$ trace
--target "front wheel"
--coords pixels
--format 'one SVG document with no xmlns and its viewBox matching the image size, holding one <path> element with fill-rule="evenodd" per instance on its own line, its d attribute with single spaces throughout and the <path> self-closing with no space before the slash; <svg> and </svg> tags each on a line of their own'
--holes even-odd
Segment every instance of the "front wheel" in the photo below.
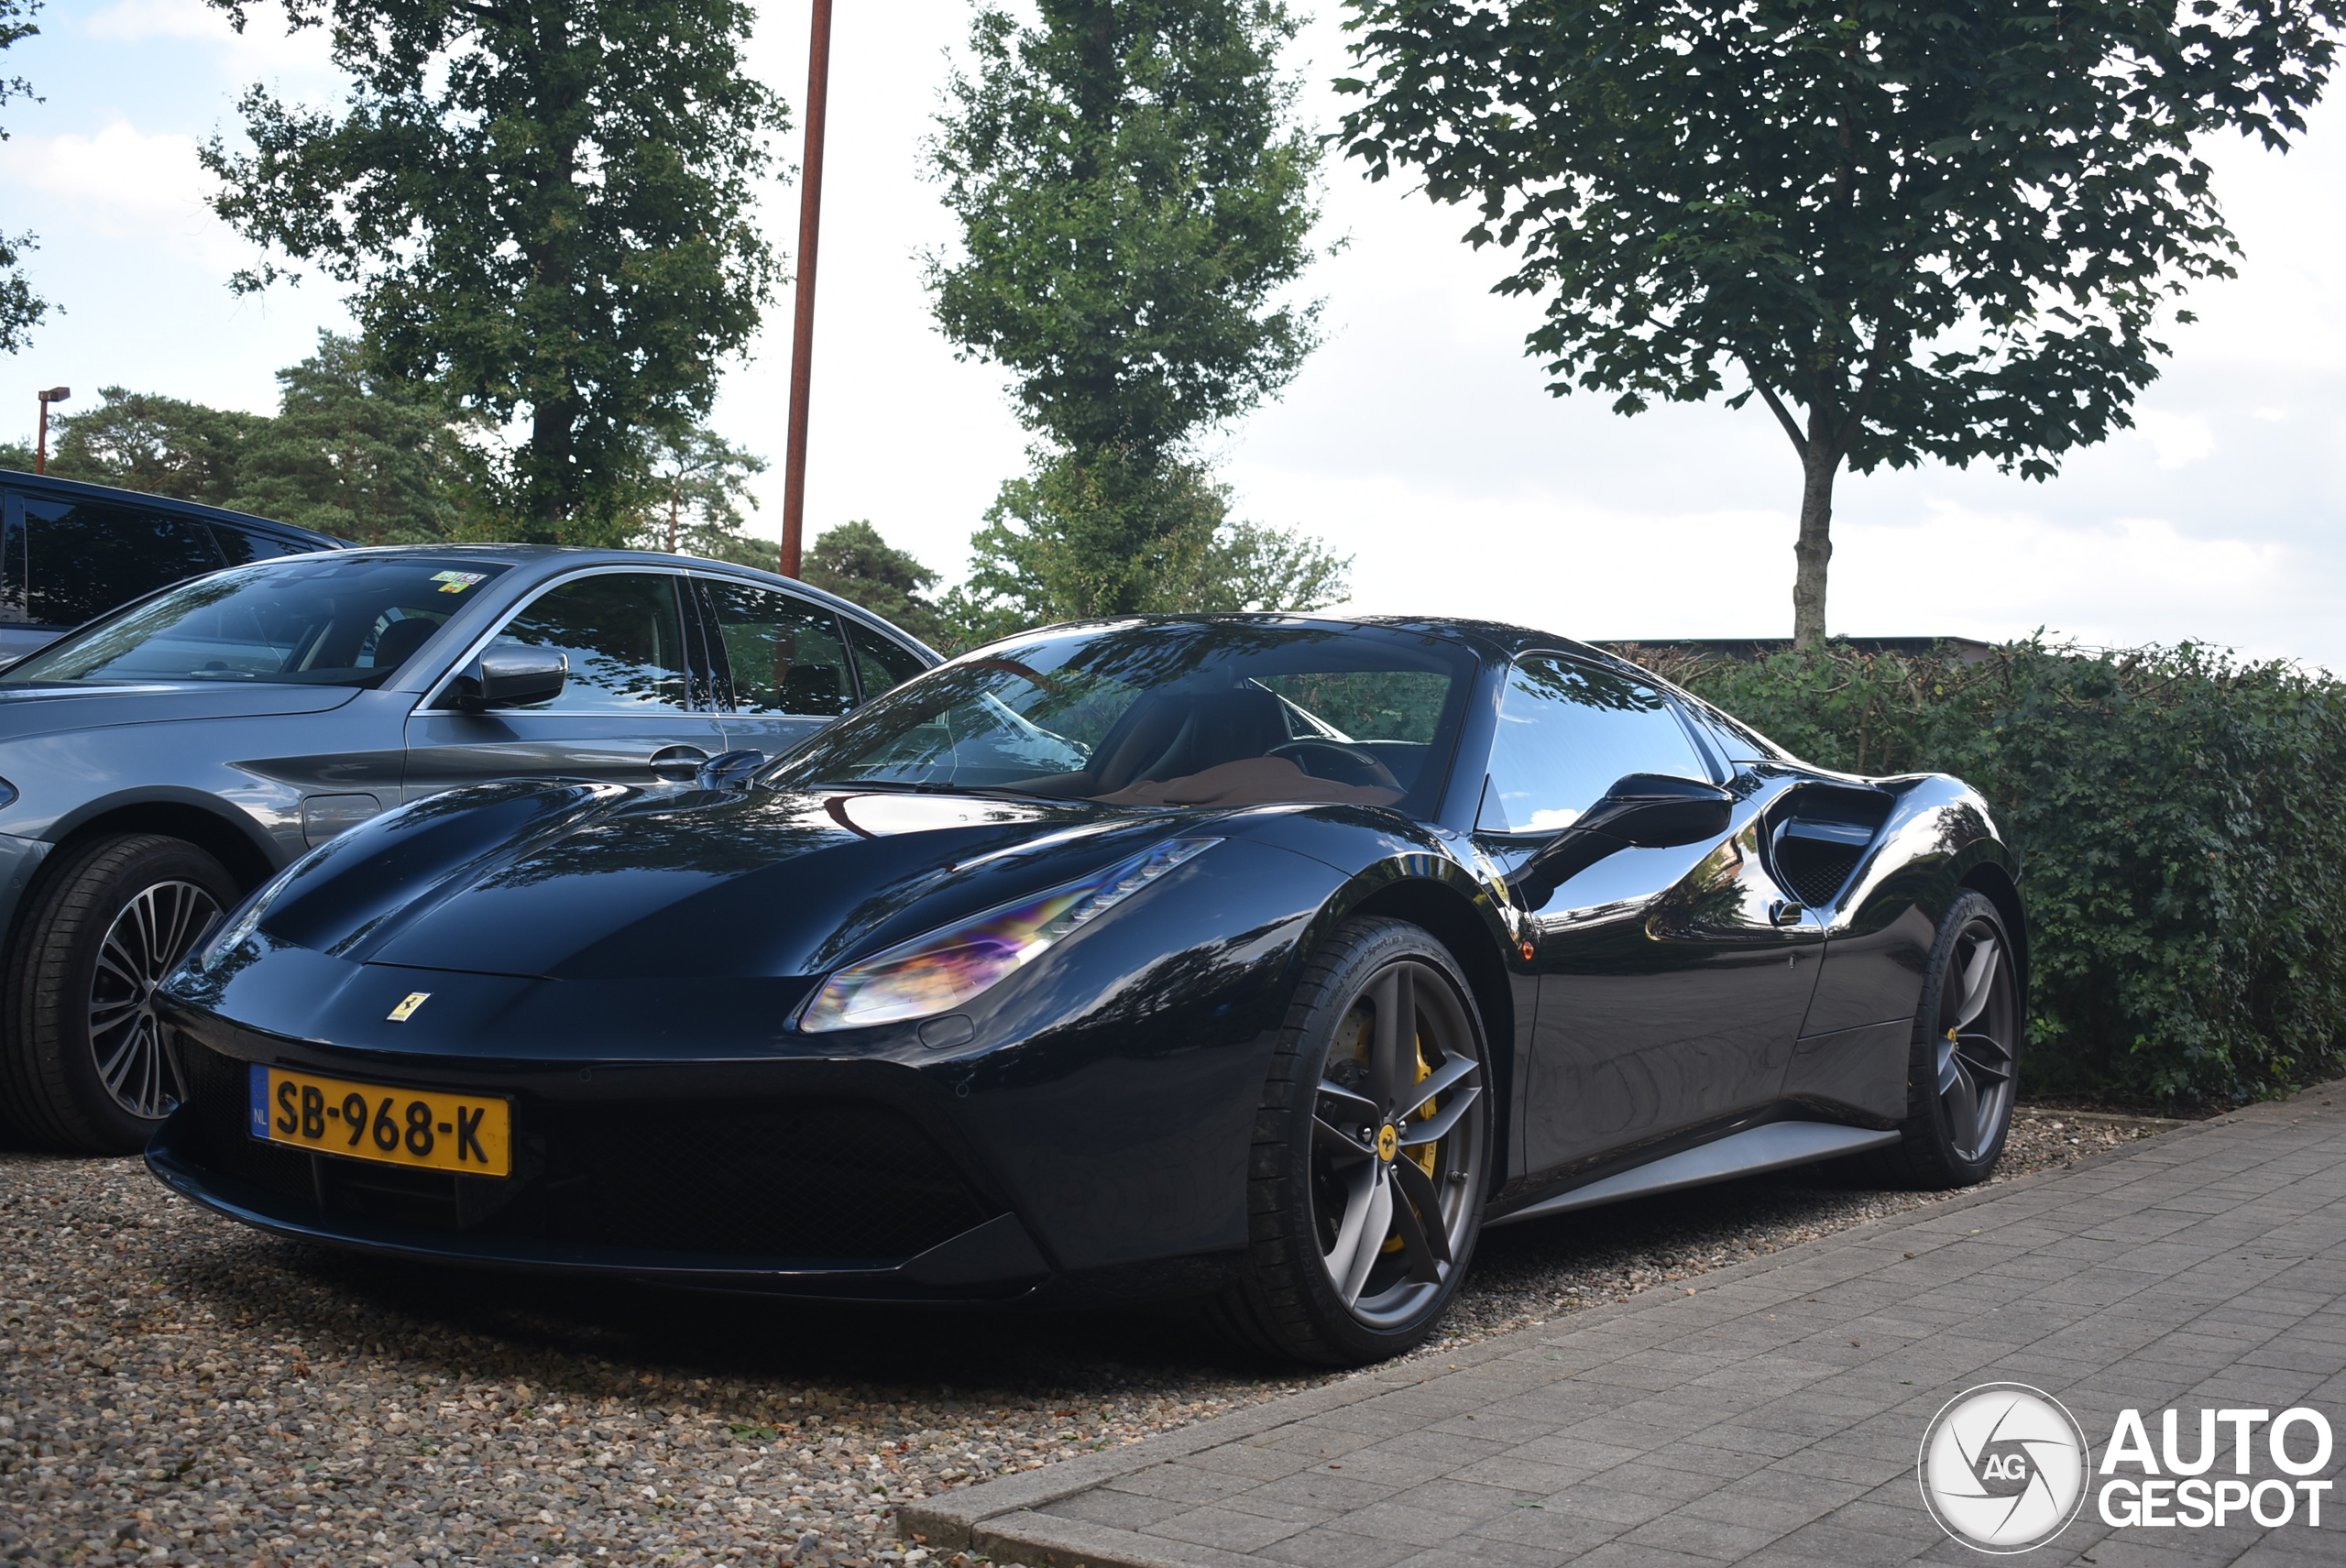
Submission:
<svg viewBox="0 0 2346 1568">
<path fill-rule="evenodd" d="M 7 1117 L 20 1132 L 47 1146 L 89 1154 L 136 1153 L 181 1095 L 152 1002 L 161 981 L 238 896 L 236 884 L 214 856 L 183 840 L 153 834 L 125 834 L 60 851 L 65 858 L 25 907 L 11 957 L 6 1039 L 0 1051 Z"/>
<path fill-rule="evenodd" d="M 1305 975 L 1268 1076 L 1253 1149 L 1248 1194 L 1251 1236 L 1247 1277 L 1218 1303 L 1216 1317 L 1230 1332 L 1263 1350 L 1322 1364 L 1364 1365 L 1409 1350 L 1429 1334 L 1463 1277 L 1477 1237 L 1492 1147 L 1486 1043 L 1470 990 L 1451 954 L 1421 927 L 1382 918 L 1351 921 L 1338 930 Z"/>
<path fill-rule="evenodd" d="M 1876 1156 L 1878 1171 L 1900 1185 L 1926 1189 L 1963 1187 L 1987 1179 L 2001 1157 L 2012 1120 L 2024 1025 L 2016 952 L 2002 916 L 1990 898 L 1973 891 L 1960 895 L 1943 918 L 1928 966 L 1910 1058 L 1908 1117 L 1901 1127 L 1901 1142 Z"/>
</svg>

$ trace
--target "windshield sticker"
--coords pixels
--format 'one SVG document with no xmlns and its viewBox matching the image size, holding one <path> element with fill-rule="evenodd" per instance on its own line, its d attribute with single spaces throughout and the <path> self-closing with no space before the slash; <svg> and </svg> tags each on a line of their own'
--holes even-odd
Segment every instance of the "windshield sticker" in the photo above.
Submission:
<svg viewBox="0 0 2346 1568">
<path fill-rule="evenodd" d="M 438 591 L 444 593 L 460 594 L 467 588 L 486 579 L 488 574 L 453 571 L 436 573 L 430 580 L 443 585 Z"/>
</svg>

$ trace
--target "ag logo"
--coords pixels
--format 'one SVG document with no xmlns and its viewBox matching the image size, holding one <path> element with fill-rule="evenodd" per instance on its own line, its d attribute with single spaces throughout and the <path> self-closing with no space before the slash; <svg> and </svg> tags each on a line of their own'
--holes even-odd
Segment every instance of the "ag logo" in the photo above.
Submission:
<svg viewBox="0 0 2346 1568">
<path fill-rule="evenodd" d="M 2066 1409 L 2041 1390 L 2011 1382 L 1975 1387 L 1952 1400 L 1935 1415 L 1922 1442 L 1917 1475 L 1924 1502 L 1935 1520 L 1956 1540 L 1980 1552 L 2005 1555 L 2031 1551 L 2057 1536 L 2071 1522 L 2083 1500 L 2091 1458 L 2082 1431 Z"/>
</svg>

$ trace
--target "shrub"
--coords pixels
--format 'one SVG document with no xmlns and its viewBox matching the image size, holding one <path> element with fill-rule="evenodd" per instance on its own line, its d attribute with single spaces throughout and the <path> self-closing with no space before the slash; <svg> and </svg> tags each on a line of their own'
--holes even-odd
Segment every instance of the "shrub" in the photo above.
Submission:
<svg viewBox="0 0 2346 1568">
<path fill-rule="evenodd" d="M 1932 770 L 1960 775 L 1988 797 L 2023 860 L 2033 963 L 2031 1053 L 2023 1069 L 2028 1090 L 2143 1101 L 2236 1101 L 2271 1095 L 2339 1070 L 2346 1057 L 2346 684 L 2285 662 L 2247 663 L 2196 644 L 2099 652 L 2036 639 L 2003 645 L 1983 659 L 1858 652 L 1842 644 L 1745 663 L 1645 651 L 1643 661 L 1821 766 L 1875 774 Z"/>
</svg>

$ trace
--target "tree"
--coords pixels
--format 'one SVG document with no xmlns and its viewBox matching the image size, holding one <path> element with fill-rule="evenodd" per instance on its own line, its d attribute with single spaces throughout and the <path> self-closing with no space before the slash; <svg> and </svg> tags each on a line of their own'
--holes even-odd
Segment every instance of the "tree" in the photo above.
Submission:
<svg viewBox="0 0 2346 1568">
<path fill-rule="evenodd" d="M 1150 509 L 1145 555 L 1124 555 L 1134 495 L 1105 495 L 1096 482 L 1096 470 L 1073 460 L 1045 458 L 1031 477 L 1009 481 L 974 539 L 972 574 L 947 599 L 946 613 L 960 641 L 970 645 L 1050 622 L 1124 614 L 1313 609 L 1343 597 L 1350 563 L 1308 537 L 1231 520 L 1229 490 L 1200 464 L 1161 465 L 1139 503 Z"/>
<path fill-rule="evenodd" d="M 857 604 L 928 643 L 946 641 L 945 620 L 926 595 L 937 584 L 937 574 L 906 551 L 893 548 L 869 521 L 858 521 L 825 530 L 807 554 L 803 578 L 816 587 Z"/>
<path fill-rule="evenodd" d="M 527 539 L 618 544 L 632 525 L 653 438 L 678 434 L 708 413 L 718 363 L 747 344 L 775 279 L 775 259 L 753 221 L 752 183 L 770 168 L 769 137 L 785 126 L 781 103 L 742 71 L 740 52 L 753 16 L 747 0 L 281 0 L 291 31 L 330 24 L 334 61 L 355 79 L 345 116 L 288 104 L 255 86 L 240 101 L 251 153 L 235 153 L 216 136 L 202 156 L 224 184 L 212 204 L 240 233 L 349 286 L 373 362 L 400 378 L 433 383 L 492 429 L 522 419 L 527 435 L 484 475 L 502 528 Z M 272 262 L 237 277 L 240 291 L 300 276 Z M 208 0 L 242 29 L 253 0 Z"/>
<path fill-rule="evenodd" d="M 928 258 L 937 321 L 965 356 L 1001 364 L 1014 374 L 1021 419 L 1042 438 L 1031 477 L 1006 484 L 979 547 L 1012 515 L 1049 535 L 992 560 L 1006 572 L 1049 558 L 1053 583 L 1085 585 L 1074 599 L 1036 581 L 1014 587 L 1014 599 L 1039 594 L 1059 613 L 1124 613 L 1157 597 L 1151 565 L 1182 550 L 1168 532 L 1204 519 L 1181 455 L 1197 432 L 1243 414 L 1289 380 L 1313 345 L 1317 309 L 1281 302 L 1307 263 L 1318 145 L 1289 121 L 1295 85 L 1277 75 L 1277 54 L 1296 26 L 1277 0 L 1039 0 L 1039 26 L 1023 28 L 1002 8 L 981 9 L 970 34 L 976 75 L 955 74 L 930 153 L 963 241 L 959 257 Z"/>
<path fill-rule="evenodd" d="M 282 395 L 276 417 L 221 410 L 160 395 L 105 387 L 95 403 L 56 417 L 50 473 L 236 510 L 370 543 L 427 543 L 465 534 L 478 464 L 434 391 L 381 375 L 367 363 L 356 341 L 322 331 L 316 354 L 277 374 Z"/>
<path fill-rule="evenodd" d="M 36 248 L 36 236 L 26 233 L 16 235 L 0 234 L 0 353 L 13 353 L 28 345 L 28 332 L 47 313 L 50 305 L 35 294 L 19 270 L 21 252 Z M 40 30 L 29 18 L 39 11 L 39 0 L 0 0 L 0 50 L 36 34 Z M 0 105 L 16 96 L 38 97 L 32 94 L 30 83 L 23 77 L 0 77 Z M 7 139 L 6 130 L 0 126 L 0 140 Z"/>
<path fill-rule="evenodd" d="M 744 538 L 743 504 L 754 510 L 758 503 L 748 488 L 748 478 L 767 469 L 766 460 L 720 438 L 704 425 L 695 424 L 675 433 L 663 434 L 655 446 L 633 534 L 639 546 L 730 560 L 773 571 L 779 558 L 779 546 Z"/>
<path fill-rule="evenodd" d="M 2342 0 L 2193 0 L 2184 7 L 2110 0 L 1351 0 L 1357 58 L 1374 75 L 1336 84 L 1365 101 L 1343 119 L 1340 137 L 1376 179 L 1409 165 L 1435 200 L 1475 203 L 1470 244 L 1520 247 L 1520 264 L 1498 291 L 1545 298 L 1545 323 L 1526 340 L 1554 378 L 1549 389 L 1610 391 L 1617 412 L 1706 399 L 1742 378 L 1728 406 L 1760 398 L 1798 452 L 1803 475 L 1793 600 L 1796 642 L 1823 637 L 1833 483 L 1839 470 L 1983 459 L 2042 481 L 2061 454 L 2132 422 L 2127 405 L 2157 375 L 2157 317 L 2193 280 L 2231 275 L 2236 250 L 2194 142 L 2229 129 L 2284 149 L 2327 80 Z"/>
<path fill-rule="evenodd" d="M 134 392 L 116 386 L 101 389 L 97 403 L 53 416 L 49 472 L 60 477 L 117 486 L 156 495 L 220 506 L 230 506 L 238 492 L 245 454 L 268 420 L 267 416 L 221 410 L 158 394 Z"/>
<path fill-rule="evenodd" d="M 322 330 L 316 354 L 277 374 L 282 390 L 279 415 L 253 428 L 237 455 L 234 484 L 224 505 L 370 544 L 431 543 L 466 533 L 466 503 L 477 482 L 478 455 L 453 425 L 437 390 L 384 375 L 368 360 L 359 341 Z"/>
</svg>

